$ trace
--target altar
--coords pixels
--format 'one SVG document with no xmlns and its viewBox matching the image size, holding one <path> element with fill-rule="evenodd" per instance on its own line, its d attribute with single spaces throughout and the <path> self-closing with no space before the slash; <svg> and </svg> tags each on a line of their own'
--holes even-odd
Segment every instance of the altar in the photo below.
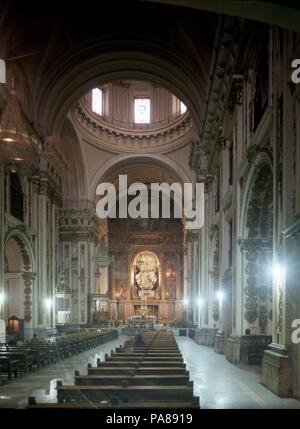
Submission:
<svg viewBox="0 0 300 429">
<path fill-rule="evenodd" d="M 141 328 L 154 328 L 154 327 L 156 321 L 156 317 L 154 316 L 148 315 L 150 316 L 136 315 L 135 315 L 130 317 L 128 325 L 130 326 L 128 327 Z"/>
</svg>

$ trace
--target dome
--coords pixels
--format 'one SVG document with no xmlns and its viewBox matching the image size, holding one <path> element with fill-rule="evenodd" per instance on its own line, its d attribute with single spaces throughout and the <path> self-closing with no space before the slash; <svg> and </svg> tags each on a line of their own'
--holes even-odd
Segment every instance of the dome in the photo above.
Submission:
<svg viewBox="0 0 300 429">
<path fill-rule="evenodd" d="M 124 80 L 120 81 L 113 81 L 92 89 L 74 105 L 73 117 L 80 129 L 87 138 L 100 146 L 108 148 L 117 152 L 133 152 L 137 150 L 143 152 L 168 151 L 186 142 L 194 132 L 194 125 L 190 113 L 185 104 L 167 89 L 152 83 L 144 81 Z"/>
</svg>

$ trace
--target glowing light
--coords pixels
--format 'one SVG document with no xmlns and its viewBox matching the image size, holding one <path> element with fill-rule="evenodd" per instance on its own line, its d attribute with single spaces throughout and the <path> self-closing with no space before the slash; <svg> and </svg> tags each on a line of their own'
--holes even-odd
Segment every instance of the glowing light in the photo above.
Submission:
<svg viewBox="0 0 300 429">
<path fill-rule="evenodd" d="M 0 306 L 5 300 L 5 296 L 3 292 L 1 292 L 0 295 Z"/>
<path fill-rule="evenodd" d="M 284 276 L 284 272 L 285 270 L 283 265 L 277 262 L 275 262 L 272 267 L 272 274 L 274 282 L 276 282 L 279 284 L 281 284 L 283 280 Z"/>
<path fill-rule="evenodd" d="M 225 296 L 223 292 L 222 291 L 218 291 L 216 295 L 217 300 L 221 303 L 224 299 Z"/>
<path fill-rule="evenodd" d="M 148 98 L 135 98 L 134 103 L 134 121 L 136 124 L 149 123 L 150 123 L 150 99 Z"/>
<path fill-rule="evenodd" d="M 92 111 L 100 115 L 104 114 L 103 113 L 103 95 L 102 90 L 98 88 L 94 88 L 92 91 Z"/>
<path fill-rule="evenodd" d="M 199 307 L 201 307 L 203 304 L 203 299 L 202 298 L 198 298 L 197 302 Z"/>
<path fill-rule="evenodd" d="M 48 309 L 52 307 L 53 302 L 51 298 L 47 298 L 45 301 L 45 304 Z"/>
<path fill-rule="evenodd" d="M 183 303 L 186 307 L 188 304 L 188 299 L 184 299 L 183 302 Z"/>
<path fill-rule="evenodd" d="M 187 110 L 187 108 L 185 104 L 181 101 L 180 102 L 180 114 L 184 114 Z"/>
</svg>

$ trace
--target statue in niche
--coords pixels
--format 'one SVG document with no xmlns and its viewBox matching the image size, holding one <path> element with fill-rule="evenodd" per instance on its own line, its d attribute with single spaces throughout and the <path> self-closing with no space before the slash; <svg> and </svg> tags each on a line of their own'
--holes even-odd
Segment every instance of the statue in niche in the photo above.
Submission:
<svg viewBox="0 0 300 429">
<path fill-rule="evenodd" d="M 158 259 L 152 254 L 146 252 L 142 252 L 137 256 L 134 269 L 134 286 L 136 290 L 133 294 L 137 294 L 141 298 L 145 296 L 155 297 L 155 291 L 159 285 L 159 280 Z"/>
<path fill-rule="evenodd" d="M 124 281 L 119 281 L 118 284 L 117 291 L 117 295 L 118 295 L 120 299 L 126 299 L 126 295 L 125 290 L 126 292 L 126 287 Z"/>
</svg>

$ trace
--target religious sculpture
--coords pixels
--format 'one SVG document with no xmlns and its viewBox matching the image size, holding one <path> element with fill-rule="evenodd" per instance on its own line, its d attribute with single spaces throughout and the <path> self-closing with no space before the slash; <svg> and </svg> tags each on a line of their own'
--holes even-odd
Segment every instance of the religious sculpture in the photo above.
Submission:
<svg viewBox="0 0 300 429">
<path fill-rule="evenodd" d="M 136 259 L 134 275 L 134 288 L 133 295 L 137 296 L 141 298 L 145 296 L 155 297 L 155 291 L 158 286 L 159 279 L 158 268 L 158 262 L 157 258 L 153 255 L 144 251 L 143 253 L 140 253 Z"/>
</svg>

